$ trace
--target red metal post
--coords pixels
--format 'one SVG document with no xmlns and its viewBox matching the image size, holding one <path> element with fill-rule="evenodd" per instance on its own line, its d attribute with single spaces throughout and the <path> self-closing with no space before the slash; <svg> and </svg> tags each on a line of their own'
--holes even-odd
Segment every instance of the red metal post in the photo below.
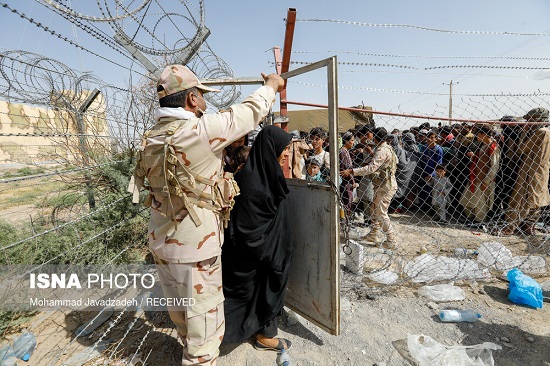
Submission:
<svg viewBox="0 0 550 366">
<path fill-rule="evenodd" d="M 274 54 L 276 71 L 279 75 L 288 71 L 290 65 L 290 61 L 296 16 L 296 9 L 292 8 L 288 8 L 284 46 L 282 58 L 280 48 L 276 46 L 273 49 Z M 280 116 L 284 118 L 288 116 L 287 104 L 283 102 L 286 98 L 286 80 L 285 82 L 285 87 L 280 93 Z M 292 168 L 287 160 L 284 165 L 283 171 L 286 178 L 292 178 Z M 288 123 L 281 123 L 280 127 L 284 130 L 288 132 Z"/>
<path fill-rule="evenodd" d="M 280 72 L 283 73 L 289 71 L 292 48 L 293 38 L 296 19 L 296 9 L 292 8 L 289 8 L 287 14 L 286 28 Z M 285 82 L 285 88 L 281 91 L 280 96 L 280 115 L 284 117 L 288 116 L 287 104 L 282 101 L 287 100 L 286 89 L 286 80 Z M 281 60 L 276 59 L 276 63 Z"/>
</svg>

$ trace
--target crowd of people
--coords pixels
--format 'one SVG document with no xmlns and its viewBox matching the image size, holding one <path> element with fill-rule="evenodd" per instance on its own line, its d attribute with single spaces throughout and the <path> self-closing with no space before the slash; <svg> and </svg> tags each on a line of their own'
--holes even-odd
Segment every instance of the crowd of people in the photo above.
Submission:
<svg viewBox="0 0 550 366">
<path fill-rule="evenodd" d="M 182 365 L 215 365 L 221 342 L 240 343 L 252 338 L 256 349 L 278 351 L 291 349 L 291 341 L 278 337 L 274 319 L 282 310 L 293 250 L 290 216 L 286 197 L 289 192 L 285 176 L 322 182 L 330 179 L 330 153 L 338 153 L 340 194 L 344 218 L 360 210 L 371 226 L 366 241 L 393 247 L 398 244 L 388 211 L 418 210 L 431 213 L 444 222 L 453 217 L 474 222 L 482 222 L 503 213 L 506 224 L 497 234 L 510 235 L 518 230 L 531 235 L 543 207 L 549 205 L 550 131 L 548 127 L 548 110 L 536 107 L 524 116 L 525 124 L 506 116 L 499 131 L 491 124 L 463 124 L 434 128 L 427 123 L 403 131 L 395 130 L 390 133 L 383 127 L 363 126 L 340 135 L 341 146 L 331 152 L 326 131 L 317 127 L 307 133 L 287 132 L 275 126 L 259 127 L 285 83 L 278 74 L 262 75 L 266 83 L 242 102 L 216 114 L 206 114 L 205 93 L 218 91 L 201 83 L 193 72 L 183 65 L 168 65 L 160 75 L 156 85 L 160 106 L 155 112 L 155 126 L 144 134 L 135 170 L 129 187 L 135 203 L 139 201 L 141 187 L 148 193 L 145 205 L 152 209 L 148 233 L 149 247 L 156 264 L 164 295 L 173 298 L 194 298 L 194 306 L 169 307 L 168 311 L 183 345 Z"/>
<path fill-rule="evenodd" d="M 388 212 L 422 212 L 443 224 L 452 221 L 473 225 L 489 222 L 504 224 L 494 230 L 494 234 L 504 236 L 516 233 L 535 235 L 535 225 L 541 215 L 541 208 L 550 204 L 548 177 L 550 166 L 550 135 L 548 109 L 538 107 L 531 110 L 520 119 L 512 116 L 504 116 L 498 121 L 477 124 L 461 123 L 445 126 L 432 126 L 429 122 L 404 130 L 394 129 L 388 134 L 385 129 L 365 125 L 340 134 L 341 146 L 338 150 L 341 176 L 340 187 L 342 205 L 348 217 L 357 221 L 363 220 L 376 230 L 380 222 L 388 222 L 387 215 L 374 212 L 386 209 L 375 193 L 382 188 L 377 183 L 382 172 L 391 170 L 391 159 L 395 159 L 395 191 L 390 198 Z M 302 160 L 293 162 L 304 167 L 299 178 L 318 181 L 328 180 L 328 160 L 329 150 L 327 132 L 320 128 L 314 128 L 308 134 L 301 133 L 310 142 L 311 150 L 305 154 Z M 391 146 L 393 154 L 380 154 Z M 390 183 L 382 190 L 393 192 Z M 366 238 L 376 242 L 374 234 Z M 381 170 L 372 168 L 383 164 Z"/>
</svg>

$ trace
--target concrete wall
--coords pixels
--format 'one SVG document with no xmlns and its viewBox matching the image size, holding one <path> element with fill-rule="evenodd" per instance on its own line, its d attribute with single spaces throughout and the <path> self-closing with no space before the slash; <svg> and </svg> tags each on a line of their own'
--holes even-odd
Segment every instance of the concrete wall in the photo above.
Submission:
<svg viewBox="0 0 550 366">
<path fill-rule="evenodd" d="M 0 164 L 45 164 L 82 161 L 82 157 L 75 115 L 62 109 L 54 108 L 46 109 L 28 105 L 11 103 L 4 101 L 0 101 Z M 83 116 L 85 134 L 90 136 L 85 137 L 90 154 L 103 154 L 110 151 L 110 139 L 105 137 L 109 135 L 108 125 L 105 116 L 105 104 L 101 94 L 89 108 L 90 113 Z"/>
</svg>

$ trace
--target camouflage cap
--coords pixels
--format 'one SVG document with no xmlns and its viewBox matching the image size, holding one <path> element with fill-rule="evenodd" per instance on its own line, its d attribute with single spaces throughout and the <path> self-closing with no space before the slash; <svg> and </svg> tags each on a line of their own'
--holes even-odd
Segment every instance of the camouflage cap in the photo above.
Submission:
<svg viewBox="0 0 550 366">
<path fill-rule="evenodd" d="M 527 113 L 527 114 L 523 116 L 524 119 L 534 121 L 543 122 L 547 122 L 549 118 L 549 112 L 547 109 L 540 107 L 532 109 Z"/>
<path fill-rule="evenodd" d="M 195 87 L 201 90 L 205 93 L 210 91 L 219 92 L 220 90 L 208 87 L 200 83 L 200 82 L 196 75 L 189 69 L 185 66 L 175 64 L 177 65 L 168 65 L 163 71 L 157 81 L 157 91 L 159 99 L 163 98 L 169 95 Z"/>
</svg>

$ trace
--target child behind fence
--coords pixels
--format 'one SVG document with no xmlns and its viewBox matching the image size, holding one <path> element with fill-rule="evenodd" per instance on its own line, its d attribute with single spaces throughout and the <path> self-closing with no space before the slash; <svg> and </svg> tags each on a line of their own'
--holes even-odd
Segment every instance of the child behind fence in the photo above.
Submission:
<svg viewBox="0 0 550 366">
<path fill-rule="evenodd" d="M 446 213 L 446 209 L 449 198 L 448 197 L 452 189 L 452 185 L 449 178 L 445 176 L 446 174 L 446 168 L 442 165 L 436 165 L 435 172 L 434 176 L 429 176 L 427 179 L 427 183 L 432 186 L 432 204 L 433 208 L 436 212 L 439 217 L 439 221 L 443 222 L 447 222 Z"/>
</svg>

